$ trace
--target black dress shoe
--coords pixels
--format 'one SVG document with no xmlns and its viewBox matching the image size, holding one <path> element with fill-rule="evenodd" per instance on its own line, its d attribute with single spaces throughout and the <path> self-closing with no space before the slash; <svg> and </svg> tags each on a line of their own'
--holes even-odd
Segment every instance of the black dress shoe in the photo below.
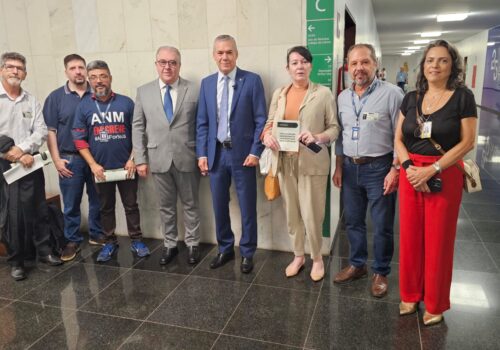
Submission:
<svg viewBox="0 0 500 350">
<path fill-rule="evenodd" d="M 220 267 L 222 266 L 231 260 L 233 260 L 235 255 L 233 251 L 226 253 L 218 253 L 216 257 L 211 261 L 210 266 L 211 269 L 215 269 Z"/>
<path fill-rule="evenodd" d="M 27 277 L 25 273 L 24 268 L 21 266 L 12 266 L 11 271 L 11 276 L 14 280 L 19 281 L 24 279 Z"/>
<path fill-rule="evenodd" d="M 51 266 L 57 266 L 63 264 L 63 261 L 58 257 L 52 254 L 47 254 L 49 255 L 41 256 L 40 256 L 38 260 L 41 262 Z"/>
<path fill-rule="evenodd" d="M 171 262 L 176 255 L 178 254 L 178 248 L 176 247 L 172 248 L 163 248 L 162 255 L 159 262 L 160 265 L 165 265 Z"/>
<path fill-rule="evenodd" d="M 250 258 L 243 257 L 241 261 L 240 269 L 242 273 L 247 274 L 251 272 L 253 268 L 253 260 L 254 259 Z"/>
<path fill-rule="evenodd" d="M 189 247 L 188 248 L 188 264 L 194 265 L 195 264 L 199 262 L 199 255 L 200 255 L 198 246 L 191 246 Z"/>
</svg>

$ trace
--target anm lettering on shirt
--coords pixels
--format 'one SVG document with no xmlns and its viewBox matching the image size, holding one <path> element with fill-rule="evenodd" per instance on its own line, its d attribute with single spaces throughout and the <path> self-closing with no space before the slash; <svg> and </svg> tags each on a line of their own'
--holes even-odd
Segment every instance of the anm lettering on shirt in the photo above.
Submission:
<svg viewBox="0 0 500 350">
<path fill-rule="evenodd" d="M 91 123 L 91 125 L 99 124 L 112 123 L 124 123 L 124 113 L 123 111 L 119 112 L 114 111 L 112 112 L 106 112 L 108 113 L 103 112 L 100 116 L 98 113 L 93 113 Z"/>
</svg>

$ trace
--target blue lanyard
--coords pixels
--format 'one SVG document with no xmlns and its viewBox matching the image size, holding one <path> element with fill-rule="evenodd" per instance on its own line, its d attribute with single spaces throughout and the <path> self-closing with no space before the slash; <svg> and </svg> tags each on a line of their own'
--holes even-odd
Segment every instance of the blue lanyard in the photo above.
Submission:
<svg viewBox="0 0 500 350">
<path fill-rule="evenodd" d="M 359 123 L 359 117 L 370 95 L 375 88 L 376 85 L 375 85 L 368 87 L 368 92 L 366 96 L 365 97 L 361 99 L 361 105 L 359 110 L 356 109 L 356 106 L 354 96 L 354 89 L 351 90 L 351 99 L 354 112 L 356 116 L 356 123 Z"/>
<path fill-rule="evenodd" d="M 98 99 L 94 100 L 96 107 L 97 108 L 100 115 L 100 117 L 104 117 L 109 111 L 110 107 L 112 103 L 112 97 L 109 103 L 108 103 L 105 111 L 103 115 L 103 113 L 97 101 L 97 100 Z"/>
</svg>

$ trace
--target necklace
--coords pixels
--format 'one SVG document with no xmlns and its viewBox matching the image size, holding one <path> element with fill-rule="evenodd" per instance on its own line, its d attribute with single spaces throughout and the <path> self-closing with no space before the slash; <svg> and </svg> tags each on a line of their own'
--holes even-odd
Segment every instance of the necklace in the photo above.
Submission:
<svg viewBox="0 0 500 350">
<path fill-rule="evenodd" d="M 425 114 L 429 114 L 429 111 L 432 110 L 435 105 L 439 105 L 439 103 L 447 90 L 443 90 L 439 95 L 439 99 L 436 100 L 436 99 L 438 95 L 436 93 L 434 96 L 430 97 L 424 96 L 428 98 L 427 99 L 425 104 L 425 108 L 423 105 L 424 111 L 425 109 Z"/>
</svg>

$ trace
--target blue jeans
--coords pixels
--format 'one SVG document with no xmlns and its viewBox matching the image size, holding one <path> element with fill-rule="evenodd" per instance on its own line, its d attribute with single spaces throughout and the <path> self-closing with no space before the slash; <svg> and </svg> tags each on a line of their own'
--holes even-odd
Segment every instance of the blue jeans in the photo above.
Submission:
<svg viewBox="0 0 500 350">
<path fill-rule="evenodd" d="M 392 154 L 362 165 L 353 164 L 348 158 L 344 156 L 342 182 L 342 192 L 347 233 L 350 244 L 350 264 L 356 267 L 361 267 L 366 263 L 368 255 L 367 250 L 367 236 L 365 218 L 369 206 L 374 229 L 373 247 L 375 260 L 371 267 L 374 272 L 385 276 L 390 273 L 390 265 L 393 254 L 393 229 L 395 212 L 396 192 L 383 196 L 383 186 L 384 180 L 391 168 L 392 160 Z"/>
<path fill-rule="evenodd" d="M 65 159 L 70 162 L 65 166 L 73 172 L 73 176 L 69 178 L 63 178 L 59 177 L 59 183 L 64 205 L 64 232 L 65 238 L 69 241 L 79 243 L 83 240 L 80 230 L 81 216 L 80 206 L 83 194 L 84 185 L 86 185 L 87 193 L 89 201 L 89 214 L 88 218 L 89 234 L 92 238 L 97 238 L 103 235 L 102 228 L 100 222 L 100 205 L 98 196 L 93 182 L 91 170 L 83 158 L 79 155 L 67 154 L 61 154 L 61 159 Z"/>
</svg>

